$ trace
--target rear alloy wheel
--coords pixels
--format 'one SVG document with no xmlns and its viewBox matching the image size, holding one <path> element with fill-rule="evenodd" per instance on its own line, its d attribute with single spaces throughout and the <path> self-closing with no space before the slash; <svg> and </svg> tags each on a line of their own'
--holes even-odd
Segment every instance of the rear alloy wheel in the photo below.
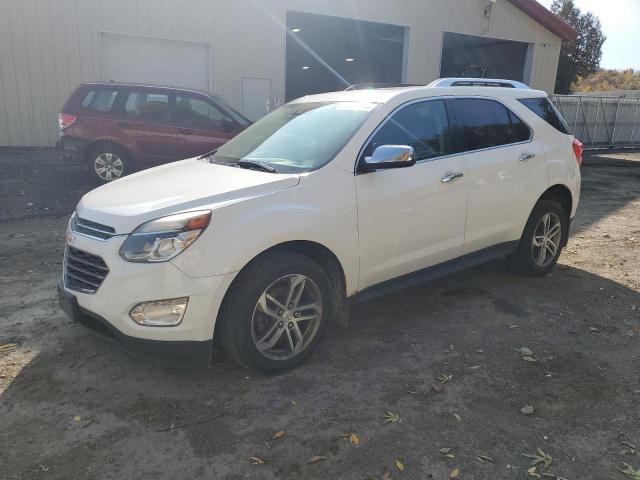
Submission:
<svg viewBox="0 0 640 480">
<path fill-rule="evenodd" d="M 562 237 L 562 225 L 560 220 L 556 213 L 552 212 L 545 214 L 540 220 L 533 235 L 532 246 L 532 251 L 535 263 L 538 267 L 543 268 L 547 267 L 555 258 L 557 253 L 561 247 Z"/>
<path fill-rule="evenodd" d="M 521 238 L 518 250 L 513 256 L 516 266 L 524 273 L 534 275 L 543 275 L 549 272 L 555 265 L 560 255 L 568 233 L 568 215 L 564 210 L 561 204 L 554 200 L 543 199 L 538 202 L 530 216 Z"/>
<path fill-rule="evenodd" d="M 98 180 L 103 183 L 107 183 L 123 177 L 131 172 L 129 158 L 126 152 L 116 146 L 108 146 L 94 149 L 89 156 L 89 169 L 91 174 Z"/>
<path fill-rule="evenodd" d="M 311 356 L 323 337 L 329 321 L 336 311 L 336 294 L 328 275 L 320 265 L 304 255 L 286 251 L 274 251 L 256 259 L 243 270 L 234 281 L 224 301 L 218 320 L 222 328 L 216 330 L 216 335 L 221 335 L 223 346 L 228 355 L 242 365 L 250 369 L 265 373 L 278 373 L 300 365 Z"/>
</svg>

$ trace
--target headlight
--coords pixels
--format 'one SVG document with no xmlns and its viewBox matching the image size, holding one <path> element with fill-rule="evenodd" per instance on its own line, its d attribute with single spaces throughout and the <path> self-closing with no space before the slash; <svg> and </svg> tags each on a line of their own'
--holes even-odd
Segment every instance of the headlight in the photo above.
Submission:
<svg viewBox="0 0 640 480">
<path fill-rule="evenodd" d="M 151 262 L 164 262 L 173 258 L 186 249 L 198 238 L 208 225 L 211 217 L 211 211 L 199 211 L 178 214 L 160 218 L 143 224 L 134 230 L 120 248 L 120 255 L 125 261 L 142 263 Z"/>
</svg>

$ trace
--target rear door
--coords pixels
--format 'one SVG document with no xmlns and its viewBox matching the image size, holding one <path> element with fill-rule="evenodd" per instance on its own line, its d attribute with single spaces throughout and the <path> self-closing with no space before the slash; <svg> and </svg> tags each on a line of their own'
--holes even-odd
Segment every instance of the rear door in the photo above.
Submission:
<svg viewBox="0 0 640 480">
<path fill-rule="evenodd" d="M 468 202 L 464 254 L 520 238 L 519 225 L 523 224 L 523 215 L 528 216 L 526 210 L 530 208 L 530 198 L 538 194 L 541 185 L 547 185 L 547 176 L 544 153 L 540 145 L 534 138 L 531 128 L 502 103 L 489 98 L 457 98 L 454 102 L 459 137 L 464 146 L 468 192 Z"/>
<path fill-rule="evenodd" d="M 201 155 L 219 147 L 235 136 L 242 129 L 229 114 L 212 100 L 205 96 L 176 92 L 175 115 L 177 128 L 176 151 L 178 158 L 188 158 Z"/>
<path fill-rule="evenodd" d="M 130 89 L 126 94 L 122 107 L 123 111 L 122 117 L 115 123 L 114 134 L 129 150 L 133 152 L 139 168 L 146 168 L 176 160 L 176 127 L 172 123 L 170 116 L 170 106 L 171 98 L 168 90 L 158 89 Z"/>
<path fill-rule="evenodd" d="M 451 134 L 447 103 L 440 99 L 416 101 L 402 107 L 387 120 L 373 136 L 365 148 L 360 160 L 372 154 L 376 147 L 383 145 L 411 145 L 416 151 L 416 164 L 407 168 L 390 169 L 358 174 L 355 178 L 357 196 L 360 257 L 360 289 L 455 258 L 461 254 L 464 242 L 465 217 L 467 205 L 464 155 L 456 152 Z"/>
</svg>

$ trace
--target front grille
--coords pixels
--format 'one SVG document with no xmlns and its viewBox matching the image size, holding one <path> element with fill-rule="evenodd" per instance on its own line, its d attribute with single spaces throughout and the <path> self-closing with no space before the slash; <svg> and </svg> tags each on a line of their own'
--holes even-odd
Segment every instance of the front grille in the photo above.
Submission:
<svg viewBox="0 0 640 480">
<path fill-rule="evenodd" d="M 78 233 L 103 240 L 109 239 L 115 235 L 115 229 L 112 227 L 104 225 L 98 223 L 83 219 L 75 215 L 72 220 L 70 225 L 72 231 Z"/>
<path fill-rule="evenodd" d="M 64 261 L 64 279 L 65 285 L 68 289 L 84 293 L 95 293 L 102 283 L 107 275 L 109 270 L 102 258 L 67 245 L 65 250 Z"/>
</svg>

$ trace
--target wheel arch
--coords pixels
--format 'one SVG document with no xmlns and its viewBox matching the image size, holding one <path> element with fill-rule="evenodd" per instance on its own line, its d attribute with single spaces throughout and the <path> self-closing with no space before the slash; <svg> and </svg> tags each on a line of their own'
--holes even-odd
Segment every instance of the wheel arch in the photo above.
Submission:
<svg viewBox="0 0 640 480">
<path fill-rule="evenodd" d="M 540 201 L 545 200 L 550 200 L 558 202 L 566 213 L 567 217 L 567 222 L 569 222 L 573 206 L 573 196 L 570 189 L 565 184 L 555 184 L 545 190 L 538 198 L 533 206 L 532 205 L 530 216 Z M 569 234 L 568 229 L 563 233 L 562 245 L 566 246 Z M 526 226 L 526 222 L 522 229 L 521 236 Z"/>
<path fill-rule="evenodd" d="M 247 262 L 237 274 L 225 293 L 218 312 L 215 324 L 213 339 L 217 345 L 224 335 L 224 322 L 220 321 L 220 317 L 230 293 L 236 286 L 241 274 L 259 259 L 273 252 L 290 252 L 299 254 L 309 258 L 321 266 L 328 274 L 335 289 L 336 297 L 337 312 L 338 316 L 346 313 L 347 306 L 346 297 L 346 278 L 344 269 L 338 257 L 326 246 L 314 241 L 304 240 L 295 240 L 280 243 L 264 250 Z"/>
</svg>

